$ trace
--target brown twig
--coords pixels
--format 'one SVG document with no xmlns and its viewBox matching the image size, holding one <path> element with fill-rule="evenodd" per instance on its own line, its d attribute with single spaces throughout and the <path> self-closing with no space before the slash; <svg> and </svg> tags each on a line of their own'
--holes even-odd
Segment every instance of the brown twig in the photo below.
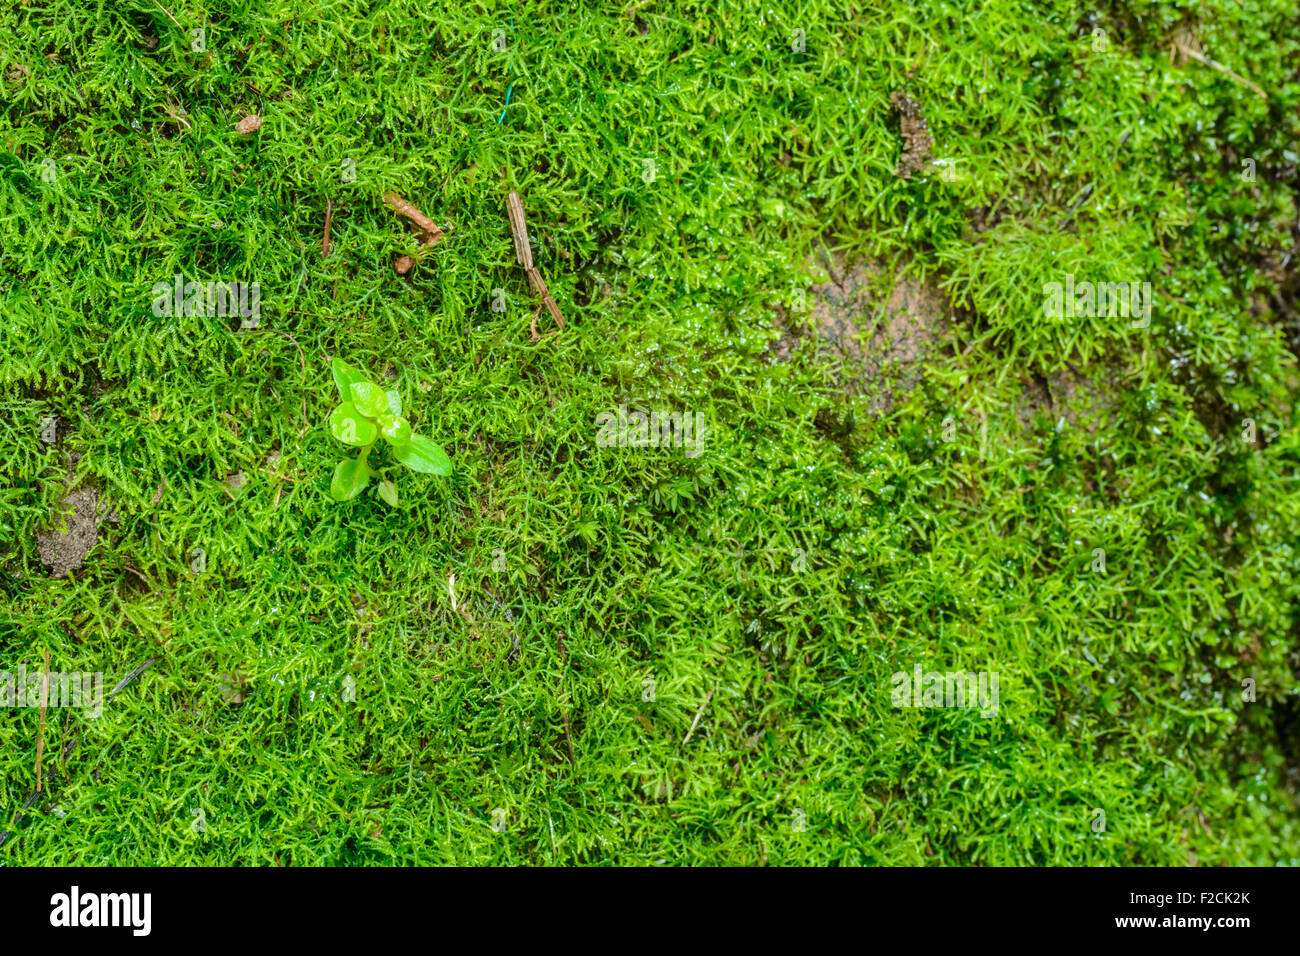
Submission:
<svg viewBox="0 0 1300 956">
<path fill-rule="evenodd" d="M 62 777 L 66 776 L 67 736 L 68 725 L 69 725 L 72 709 L 68 708 L 65 713 L 65 720 L 61 732 L 61 747 L 59 775 Z"/>
<path fill-rule="evenodd" d="M 512 191 L 507 195 L 506 202 L 508 216 L 514 244 L 517 263 L 523 267 L 532 290 L 540 298 L 543 305 L 561 331 L 565 326 L 563 315 L 540 274 L 533 263 L 530 244 L 528 239 L 526 218 L 522 201 L 517 192 Z M 536 323 L 537 316 L 535 312 L 530 323 L 530 330 L 533 342 L 539 340 Z"/>
<path fill-rule="evenodd" d="M 411 220 L 427 237 L 426 243 L 433 244 L 444 238 L 444 233 L 435 223 L 395 192 L 391 191 L 384 194 L 384 201 L 399 214 Z"/>
<path fill-rule="evenodd" d="M 524 267 L 526 272 L 533 270 L 533 264 L 530 245 L 527 236 L 526 219 L 522 202 L 517 192 L 510 192 L 507 197 L 507 212 L 511 227 L 515 250 L 517 263 Z"/>
<path fill-rule="evenodd" d="M 394 267 L 399 275 L 407 275 L 417 262 L 417 258 L 423 258 L 423 248 L 431 247 L 445 237 L 443 231 L 425 215 L 395 192 L 390 191 L 384 194 L 384 201 L 399 214 L 410 220 L 415 231 L 422 249 L 418 257 L 400 256 L 394 262 Z"/>
<path fill-rule="evenodd" d="M 42 763 L 45 739 L 45 729 L 49 690 L 49 673 L 50 655 L 47 648 L 44 652 L 45 667 L 41 679 L 39 724 L 36 754 L 36 792 L 40 793 L 42 789 Z"/>
<path fill-rule="evenodd" d="M 1267 101 L 1268 95 L 1257 85 L 1223 65 L 1205 56 L 1194 48 L 1190 47 L 1179 40 L 1175 40 L 1174 44 L 1181 54 L 1191 57 L 1239 82 Z"/>
<path fill-rule="evenodd" d="M 569 712 L 565 710 L 562 715 L 568 754 L 571 765 L 576 766 L 576 761 L 571 736 Z M 568 655 L 564 640 L 564 632 L 560 631 L 557 635 L 557 647 L 563 661 L 567 664 Z M 563 687 L 564 674 L 562 672 L 557 682 L 557 687 Z"/>
<path fill-rule="evenodd" d="M 155 0 L 154 1 L 155 5 L 168 16 L 177 27 L 183 30 L 184 28 L 176 18 L 164 7 Z"/>
<path fill-rule="evenodd" d="M 529 268 L 526 273 L 534 290 L 542 300 L 543 305 L 551 315 L 559 329 L 563 329 L 565 324 L 562 314 L 540 274 L 535 268 Z"/>
<path fill-rule="evenodd" d="M 322 248 L 322 252 L 323 258 L 328 258 L 330 251 L 330 236 L 332 217 L 332 200 L 327 200 L 327 204 L 325 216 L 324 232 Z"/>
<path fill-rule="evenodd" d="M 570 720 L 569 715 L 566 710 L 563 716 L 563 721 L 568 754 L 571 765 L 576 766 L 576 760 L 573 747 L 570 729 Z"/>
<path fill-rule="evenodd" d="M 154 664 L 161 660 L 161 657 L 153 657 L 132 671 L 105 696 L 103 703 L 106 704 L 112 701 L 114 697 Z M 21 808 L 19 813 L 11 825 L 12 829 L 17 829 L 26 817 L 26 812 L 35 802 L 40 790 L 34 790 Z M 75 750 L 80 741 L 80 737 L 75 737 L 64 746 L 61 759 L 66 762 L 66 757 Z M 4 846 L 8 840 L 12 830 L 7 829 L 0 832 L 0 847 Z"/>
<path fill-rule="evenodd" d="M 145 576 L 128 561 L 123 563 L 123 568 L 134 575 L 151 591 L 154 589 L 153 582 L 149 581 Z"/>
<path fill-rule="evenodd" d="M 683 746 L 688 744 L 698 725 L 706 708 L 717 688 L 716 684 L 708 693 L 705 698 L 696 714 L 692 723 L 683 741 Z"/>
<path fill-rule="evenodd" d="M 455 591 L 455 583 L 456 579 L 454 573 L 450 573 L 448 577 L 448 591 L 453 612 L 459 614 L 466 622 L 470 627 L 471 633 L 475 640 L 480 640 L 481 636 L 474 624 L 474 620 L 465 608 L 459 605 Z"/>
</svg>

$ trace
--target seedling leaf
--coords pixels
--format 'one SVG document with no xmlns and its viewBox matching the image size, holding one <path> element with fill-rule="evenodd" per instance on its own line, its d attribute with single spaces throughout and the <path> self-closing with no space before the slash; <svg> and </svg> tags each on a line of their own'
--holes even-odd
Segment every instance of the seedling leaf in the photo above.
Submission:
<svg viewBox="0 0 1300 956">
<path fill-rule="evenodd" d="M 335 357 L 332 362 L 332 368 L 333 376 L 340 393 L 341 400 L 345 402 L 350 401 L 352 397 L 350 387 L 354 383 L 366 381 L 366 376 L 341 359 Z"/>
<path fill-rule="evenodd" d="M 370 468 L 360 458 L 349 458 L 338 461 L 333 474 L 330 489 L 332 497 L 338 501 L 347 501 L 359 495 L 369 483 L 370 475 Z"/>
<path fill-rule="evenodd" d="M 419 435 L 412 435 L 409 443 L 393 445 L 393 453 L 399 462 L 416 472 L 445 476 L 449 476 L 452 471 L 451 461 L 443 449 L 429 439 Z"/>
<path fill-rule="evenodd" d="M 399 417 L 380 419 L 381 432 L 392 445 L 404 445 L 409 444 L 412 438 L 412 431 L 409 424 L 405 419 Z"/>
<path fill-rule="evenodd" d="M 388 402 L 386 395 L 378 386 L 368 381 L 353 382 L 350 387 L 352 402 L 358 411 L 370 418 L 376 418 L 387 410 Z"/>
<path fill-rule="evenodd" d="M 366 445 L 375 441 L 378 433 L 377 426 L 367 418 L 350 402 L 344 402 L 330 414 L 330 430 L 337 439 L 347 445 L 356 446 Z"/>
</svg>

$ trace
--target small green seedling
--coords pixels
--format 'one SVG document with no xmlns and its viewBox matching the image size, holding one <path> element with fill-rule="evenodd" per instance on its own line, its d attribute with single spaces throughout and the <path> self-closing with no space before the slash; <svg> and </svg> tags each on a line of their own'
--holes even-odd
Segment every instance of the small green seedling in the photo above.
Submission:
<svg viewBox="0 0 1300 956">
<path fill-rule="evenodd" d="M 385 391 L 340 359 L 335 358 L 332 364 L 333 376 L 339 390 L 342 403 L 330 413 L 330 430 L 341 443 L 361 449 L 357 457 L 340 459 L 334 470 L 330 487 L 331 497 L 340 502 L 356 498 L 368 485 L 373 476 L 381 479 L 377 487 L 377 495 L 392 507 L 399 505 L 396 486 L 387 473 L 398 465 L 372 467 L 368 460 L 371 450 L 382 434 L 397 462 L 416 472 L 445 476 L 452 474 L 451 462 L 444 449 L 425 437 L 413 433 L 409 424 L 403 416 L 400 396 L 395 389 Z"/>
</svg>

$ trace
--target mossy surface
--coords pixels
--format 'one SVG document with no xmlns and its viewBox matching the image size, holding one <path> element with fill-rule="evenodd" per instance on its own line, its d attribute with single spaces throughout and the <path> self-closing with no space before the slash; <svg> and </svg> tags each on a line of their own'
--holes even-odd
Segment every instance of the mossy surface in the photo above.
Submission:
<svg viewBox="0 0 1300 956">
<path fill-rule="evenodd" d="M 1296 865 L 1300 768 L 1296 248 L 1300 150 L 1300 24 L 1294 1 L 1178 3 L 842 2 L 579 4 L 55 1 L 0 10 L 0 670 L 103 672 L 108 689 L 147 660 L 159 659 L 92 718 L 74 710 L 0 709 L 0 860 L 8 864 L 867 864 Z M 413 427 L 448 449 L 453 476 L 402 475 L 396 510 L 368 493 L 343 505 L 330 500 L 334 355 L 400 391 Z M 1078 281 L 1151 283 L 1150 320 L 1044 316 L 1045 284 Z M 999 709 L 896 707 L 892 675 L 923 671 L 997 673 Z M 597 420 L 618 408 L 703 415 L 701 449 L 602 447 Z M 191 281 L 259 283 L 261 319 L 153 314 L 154 284 Z M 83 565 L 55 578 L 39 547 L 69 489 L 93 487 L 104 515 Z M 536 263 L 567 320 L 559 331 L 538 305 L 515 259 L 504 198 L 522 194 Z M 396 190 L 447 232 L 426 250 L 382 199 Z M 45 791 L 20 813 L 34 788 L 41 735 Z M 400 255 L 424 258 L 404 277 L 392 265 Z"/>
</svg>

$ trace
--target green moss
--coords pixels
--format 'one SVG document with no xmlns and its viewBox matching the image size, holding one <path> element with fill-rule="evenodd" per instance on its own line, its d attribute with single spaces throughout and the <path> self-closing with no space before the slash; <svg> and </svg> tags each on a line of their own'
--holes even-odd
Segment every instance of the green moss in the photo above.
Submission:
<svg viewBox="0 0 1300 956">
<path fill-rule="evenodd" d="M 862 11 L 857 3 L 643 4 L 631 18 L 588 5 L 282 3 L 78 5 L 61 1 L 0 14 L 0 665 L 104 672 L 109 686 L 153 656 L 162 659 L 91 718 L 52 710 L 43 758 L 51 790 L 17 820 L 35 781 L 38 710 L 0 716 L 0 853 L 15 863 L 412 863 L 1147 864 L 1296 864 L 1298 522 L 1294 270 L 1300 42 L 1293 2 L 1203 4 L 1195 30 L 1206 55 L 1261 86 L 1268 98 L 1205 64 L 1170 62 L 1179 5 L 1135 2 L 1101 14 L 1075 3 L 937 2 Z M 823 247 L 888 264 L 953 296 L 953 319 L 907 389 L 846 391 L 819 356 L 812 320 L 785 361 L 768 351 Z M 455 462 L 451 478 L 404 474 L 399 504 L 329 501 L 331 357 L 344 356 L 404 395 L 414 431 L 438 437 Z M 76 480 L 94 483 L 116 512 L 81 570 L 49 579 L 34 540 L 62 495 L 71 453 Z M 1121 319 L 1044 317 L 1043 286 L 1068 274 L 1092 281 L 1151 281 L 1156 299 L 1148 329 Z M 999 712 L 894 707 L 890 675 L 914 668 L 998 672 Z M 173 278 L 260 283 L 261 320 L 253 331 L 226 317 L 153 315 L 151 287 Z M 704 413 L 704 450 L 599 447 L 596 420 L 619 407 Z M 503 199 L 512 188 L 524 197 L 536 261 L 568 323 L 530 340 L 535 300 L 515 259 Z M 902 88 L 917 100 L 950 176 L 895 177 L 901 142 L 889 94 Z M 448 231 L 408 278 L 392 270 L 417 244 L 381 199 L 395 189 Z M 263 116 L 256 134 L 233 131 L 243 113 Z M 59 417 L 57 445 L 39 440 L 47 417 Z M 327 204 L 333 252 L 321 256 Z"/>
</svg>

